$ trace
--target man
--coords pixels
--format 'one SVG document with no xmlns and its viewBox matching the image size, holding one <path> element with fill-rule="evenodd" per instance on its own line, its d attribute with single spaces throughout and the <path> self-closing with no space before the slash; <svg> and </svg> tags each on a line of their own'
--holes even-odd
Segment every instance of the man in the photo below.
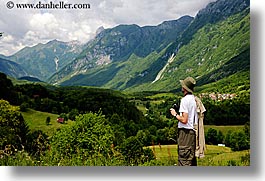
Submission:
<svg viewBox="0 0 265 181">
<path fill-rule="evenodd" d="M 171 114 L 179 121 L 178 124 L 178 165 L 181 166 L 197 166 L 197 163 L 195 155 L 196 143 L 196 139 L 195 126 L 198 122 L 198 118 L 196 106 L 195 97 L 192 93 L 193 93 L 196 82 L 192 77 L 188 77 L 185 79 L 180 81 L 182 87 L 182 91 L 184 95 L 185 96 L 181 99 L 180 106 L 179 110 L 180 114 L 177 114 L 176 110 L 172 108 L 170 110 Z"/>
</svg>

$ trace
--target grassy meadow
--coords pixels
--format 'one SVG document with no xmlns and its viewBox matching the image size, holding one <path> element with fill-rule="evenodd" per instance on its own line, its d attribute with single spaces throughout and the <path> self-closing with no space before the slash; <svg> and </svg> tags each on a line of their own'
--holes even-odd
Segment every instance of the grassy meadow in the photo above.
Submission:
<svg viewBox="0 0 265 181">
<path fill-rule="evenodd" d="M 34 131 L 41 130 L 49 136 L 52 136 L 57 130 L 63 126 L 65 126 L 73 124 L 74 122 L 70 120 L 67 121 L 63 124 L 57 122 L 58 115 L 56 114 L 47 113 L 33 110 L 28 108 L 26 112 L 21 112 L 25 120 L 29 127 L 29 128 L 32 132 Z M 47 117 L 50 117 L 50 122 L 48 126 L 46 123 L 46 121 Z"/>
<path fill-rule="evenodd" d="M 204 129 L 205 133 L 207 132 L 209 128 L 215 129 L 215 130 L 220 131 L 225 135 L 229 132 L 227 131 L 232 131 L 232 132 L 244 130 L 244 125 L 230 125 L 224 126 L 208 125 L 204 125 Z"/>
<path fill-rule="evenodd" d="M 250 150 L 238 151 L 234 152 L 228 147 L 219 146 L 213 145 L 206 145 L 205 157 L 197 159 L 198 166 L 250 166 Z M 177 149 L 177 145 L 156 145 L 152 146 L 147 147 L 151 149 L 152 149 L 155 155 L 156 159 L 157 160 L 163 163 L 165 163 L 173 165 L 177 165 L 178 156 Z"/>
</svg>

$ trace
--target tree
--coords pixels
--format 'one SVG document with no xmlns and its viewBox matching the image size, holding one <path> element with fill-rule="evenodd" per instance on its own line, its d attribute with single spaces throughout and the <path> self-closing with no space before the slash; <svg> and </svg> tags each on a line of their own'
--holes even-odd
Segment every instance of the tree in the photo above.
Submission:
<svg viewBox="0 0 265 181">
<path fill-rule="evenodd" d="M 64 127 L 59 131 L 55 133 L 51 140 L 51 150 L 52 154 L 58 155 L 58 154 L 62 157 L 72 156 L 76 154 L 85 157 L 89 157 L 93 156 L 102 155 L 106 157 L 111 153 L 111 146 L 113 143 L 114 136 L 113 131 L 111 127 L 108 123 L 106 119 L 103 115 L 95 113 L 87 113 L 89 114 L 79 115 L 76 119 L 75 124 Z"/>
<path fill-rule="evenodd" d="M 246 150 L 250 148 L 249 141 L 246 134 L 245 135 L 244 131 L 235 131 L 237 132 L 233 132 L 230 137 L 230 145 L 227 145 L 233 150 L 231 151 L 235 151 Z"/>
<path fill-rule="evenodd" d="M 79 113 L 77 109 L 72 109 L 68 114 L 69 119 L 73 121 L 75 121 L 76 117 L 76 115 L 77 117 Z"/>
<path fill-rule="evenodd" d="M 112 124 L 118 124 L 122 121 L 121 120 L 120 116 L 116 113 L 115 113 L 111 116 L 110 121 Z"/>
<path fill-rule="evenodd" d="M 169 136 L 168 132 L 169 134 L 169 129 L 166 127 L 162 129 L 158 129 L 156 133 L 158 143 L 163 144 L 167 144 L 169 140 Z"/>
<path fill-rule="evenodd" d="M 141 143 L 146 146 L 150 144 L 151 143 L 150 138 L 151 140 L 150 133 L 147 129 L 146 131 L 142 130 L 139 130 L 136 135 L 136 136 Z"/>
<path fill-rule="evenodd" d="M 217 130 L 212 128 L 208 128 L 210 129 L 208 130 L 205 137 L 206 143 L 216 145 L 218 144 L 218 137 Z"/>
<path fill-rule="evenodd" d="M 168 134 L 168 138 L 167 138 L 169 143 L 176 144 L 177 140 L 177 128 L 178 130 L 177 125 L 176 123 L 174 126 L 169 129 Z"/>
<path fill-rule="evenodd" d="M 223 133 L 219 130 L 217 134 L 217 143 L 223 143 L 224 141 L 224 137 Z"/>
<path fill-rule="evenodd" d="M 22 150 L 25 145 L 27 137 L 28 132 L 29 134 L 29 129 L 23 117 L 19 111 L 19 108 L 14 106 L 10 105 L 8 101 L 2 100 L 0 100 L 0 150 L 4 150 L 6 146 L 10 145 L 13 147 L 11 148 Z"/>
<path fill-rule="evenodd" d="M 15 92 L 14 91 L 14 87 L 11 80 L 7 78 L 7 76 L 3 73 L 0 72 L 0 99 L 2 99 L 6 100 L 12 104 L 13 104 L 17 103 L 17 97 Z"/>
<path fill-rule="evenodd" d="M 48 116 L 46 119 L 46 125 L 49 125 L 51 120 L 50 116 L 49 118 Z"/>
<path fill-rule="evenodd" d="M 20 105 L 20 111 L 25 112 L 26 112 L 28 107 L 29 107 L 28 103 L 24 102 Z"/>
<path fill-rule="evenodd" d="M 64 119 L 64 121 L 68 121 L 68 117 L 66 113 L 61 113 L 59 116 L 59 117 Z"/>
<path fill-rule="evenodd" d="M 124 141 L 120 147 L 121 152 L 125 159 L 128 165 L 137 165 L 141 162 L 141 158 L 143 151 L 143 145 L 136 136 L 131 136 Z"/>
<path fill-rule="evenodd" d="M 157 129 L 158 128 L 154 125 L 151 125 L 148 129 L 151 135 L 156 135 Z"/>
</svg>

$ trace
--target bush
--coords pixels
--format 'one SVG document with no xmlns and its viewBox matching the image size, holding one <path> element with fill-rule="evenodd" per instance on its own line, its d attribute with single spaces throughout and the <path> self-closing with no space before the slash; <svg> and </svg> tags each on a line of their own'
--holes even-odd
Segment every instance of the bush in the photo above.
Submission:
<svg viewBox="0 0 265 181">
<path fill-rule="evenodd" d="M 51 120 L 50 116 L 49 118 L 48 116 L 46 119 L 46 125 L 49 125 Z"/>
<path fill-rule="evenodd" d="M 212 128 L 209 128 L 209 129 L 206 134 L 205 139 L 206 143 L 209 144 L 217 145 L 218 144 L 217 140 L 218 142 L 218 137 L 217 130 Z"/>
<path fill-rule="evenodd" d="M 144 149 L 143 150 L 143 145 L 139 139 L 135 136 L 132 136 L 128 138 L 121 144 L 120 149 L 121 152 L 124 157 L 125 160 L 128 165 L 138 165 L 152 160 L 156 158 L 155 157 L 151 149 L 148 148 Z"/>
<path fill-rule="evenodd" d="M 46 150 L 47 150 L 49 145 L 48 144 L 48 135 L 46 135 L 43 131 L 39 130 L 37 130 L 32 133 L 28 134 L 27 144 L 26 147 L 26 151 L 28 152 L 35 157 L 38 158 L 42 155 L 43 155 Z"/>
<path fill-rule="evenodd" d="M 233 132 L 230 136 L 230 144 L 227 146 L 231 147 L 231 150 L 233 151 L 248 150 L 250 148 L 249 139 L 248 141 L 248 137 L 243 131 L 239 131 L 237 132 Z"/>
<path fill-rule="evenodd" d="M 25 103 L 25 102 L 21 104 L 20 107 L 20 111 L 25 112 L 26 112 L 28 107 L 29 107 L 28 103 Z"/>
<path fill-rule="evenodd" d="M 86 157 L 90 157 L 96 155 L 101 155 L 106 156 L 111 153 L 111 145 L 113 141 L 114 136 L 113 131 L 107 121 L 103 115 L 99 114 L 87 113 L 89 114 L 79 115 L 76 119 L 76 123 L 70 126 L 64 127 L 53 136 L 51 142 L 51 151 L 57 155 L 61 157 L 65 157 L 69 156 L 70 157 L 76 154 L 81 155 Z"/>
<path fill-rule="evenodd" d="M 0 100 L 0 149 L 3 150 L 8 149 L 11 151 L 15 149 L 19 149 L 20 150 L 24 148 L 27 137 L 27 135 L 29 131 L 29 129 L 23 117 L 19 111 L 18 112 L 19 108 L 14 106 L 10 105 L 8 101 L 2 100 Z"/>
<path fill-rule="evenodd" d="M 75 121 L 76 117 L 76 115 L 77 117 L 79 113 L 77 109 L 73 109 L 69 112 L 68 116 L 70 120 Z"/>
</svg>

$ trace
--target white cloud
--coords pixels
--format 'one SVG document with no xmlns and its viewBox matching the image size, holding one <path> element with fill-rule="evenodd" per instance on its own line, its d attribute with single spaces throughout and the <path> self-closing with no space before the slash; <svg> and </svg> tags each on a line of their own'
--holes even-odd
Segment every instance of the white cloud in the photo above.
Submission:
<svg viewBox="0 0 265 181">
<path fill-rule="evenodd" d="M 4 35 L 0 41 L 0 54 L 10 55 L 16 52 L 26 46 L 32 46 L 41 43 L 46 43 L 51 40 L 56 39 L 63 41 L 79 40 L 84 43 L 93 38 L 98 27 L 110 28 L 120 24 L 137 24 L 141 26 L 150 25 L 156 25 L 168 20 L 177 19 L 184 15 L 188 15 L 195 16 L 198 11 L 206 6 L 210 2 L 215 0 L 165 0 L 161 1 L 153 0 L 87 0 L 64 0 L 63 3 L 90 3 L 90 9 L 71 9 L 67 10 L 57 9 L 15 9 L 17 8 L 9 9 L 5 6 L 8 0 L 2 0 L 0 3 L 0 31 L 4 31 Z M 40 0 L 14 0 L 15 3 L 38 3 Z M 51 1 L 55 4 L 63 0 L 44 0 L 46 1 L 40 1 L 48 3 Z"/>
<path fill-rule="evenodd" d="M 3 41 L 5 43 L 12 43 L 14 40 L 13 36 L 9 35 L 6 36 L 5 35 L 1 41 Z"/>
</svg>

